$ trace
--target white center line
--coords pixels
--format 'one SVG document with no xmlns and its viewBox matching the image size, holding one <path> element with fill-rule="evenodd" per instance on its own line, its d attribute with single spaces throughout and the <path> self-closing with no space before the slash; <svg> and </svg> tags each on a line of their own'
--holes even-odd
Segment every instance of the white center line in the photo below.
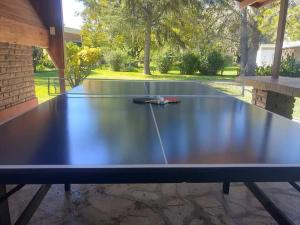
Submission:
<svg viewBox="0 0 300 225">
<path fill-rule="evenodd" d="M 158 136 L 161 147 L 163 154 L 165 162 L 165 164 L 168 164 L 167 158 L 165 152 L 163 145 L 163 144 L 160 133 L 159 129 L 154 113 L 152 106 L 152 104 L 149 104 L 152 115 L 156 129 Z"/>
<path fill-rule="evenodd" d="M 162 151 L 165 163 L 166 164 L 168 164 L 168 162 L 165 152 L 163 145 L 163 144 L 160 133 L 159 129 L 155 116 L 153 109 L 152 104 L 149 104 L 150 109 L 153 119 L 156 129 L 158 137 Z M 146 90 L 146 91 L 148 95 L 150 91 L 145 82 L 144 81 L 144 86 Z"/>
</svg>

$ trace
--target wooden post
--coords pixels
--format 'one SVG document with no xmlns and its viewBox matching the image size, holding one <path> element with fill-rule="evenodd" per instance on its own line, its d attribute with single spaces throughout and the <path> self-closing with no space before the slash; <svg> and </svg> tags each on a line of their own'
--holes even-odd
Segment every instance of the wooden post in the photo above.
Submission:
<svg viewBox="0 0 300 225">
<path fill-rule="evenodd" d="M 279 19 L 278 23 L 277 34 L 275 50 L 273 65 L 272 70 L 272 78 L 277 79 L 278 79 L 280 70 L 281 59 L 282 53 L 282 49 L 284 38 L 286 21 L 288 9 L 288 5 L 289 1 L 287 0 L 281 0 L 280 6 Z"/>
</svg>

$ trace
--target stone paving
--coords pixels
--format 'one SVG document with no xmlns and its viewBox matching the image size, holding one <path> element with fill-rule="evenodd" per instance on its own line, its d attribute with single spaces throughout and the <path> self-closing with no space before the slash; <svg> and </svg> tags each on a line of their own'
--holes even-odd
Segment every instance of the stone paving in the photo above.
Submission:
<svg viewBox="0 0 300 225">
<path fill-rule="evenodd" d="M 65 194 L 63 185 L 53 185 L 49 192 L 32 219 L 30 225 L 126 225 L 247 225 L 268 225 L 277 224 L 263 208 L 260 204 L 245 187 L 242 183 L 232 184 L 229 196 L 224 196 L 221 191 L 222 189 L 222 184 L 183 184 L 156 184 L 88 185 L 72 185 L 72 189 L 71 193 Z M 265 183 L 259 184 L 278 205 L 295 221 L 295 223 L 300 225 L 300 193 L 296 191 L 287 183 L 280 183 L 270 184 Z M 12 197 L 9 201 L 13 222 L 38 188 L 36 185 L 28 185 L 23 189 Z"/>
</svg>

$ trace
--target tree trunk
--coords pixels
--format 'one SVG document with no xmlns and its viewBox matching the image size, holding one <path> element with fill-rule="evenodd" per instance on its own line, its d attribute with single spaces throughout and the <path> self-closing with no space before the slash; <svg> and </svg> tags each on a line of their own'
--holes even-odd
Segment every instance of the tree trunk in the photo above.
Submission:
<svg viewBox="0 0 300 225">
<path fill-rule="evenodd" d="M 256 66 L 257 52 L 259 48 L 260 36 L 260 31 L 258 30 L 258 26 L 256 21 L 251 27 L 251 34 L 249 37 L 249 43 L 248 58 L 245 70 L 245 76 L 254 76 L 256 72 Z"/>
<path fill-rule="evenodd" d="M 152 22 L 150 17 L 148 17 L 145 24 L 145 39 L 144 56 L 144 74 L 150 75 L 151 74 L 150 67 L 150 59 L 151 41 L 151 32 L 152 26 L 151 22 Z"/>
<path fill-rule="evenodd" d="M 241 11 L 241 16 L 240 35 L 240 75 L 244 76 L 246 71 L 246 67 L 248 59 L 248 28 L 247 11 L 247 7 Z"/>
</svg>

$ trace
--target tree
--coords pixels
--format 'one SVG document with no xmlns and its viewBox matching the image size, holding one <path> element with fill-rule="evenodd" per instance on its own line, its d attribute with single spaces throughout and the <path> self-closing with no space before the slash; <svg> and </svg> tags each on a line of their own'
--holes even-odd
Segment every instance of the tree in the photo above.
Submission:
<svg viewBox="0 0 300 225">
<path fill-rule="evenodd" d="M 168 14 L 177 14 L 178 17 L 182 9 L 179 7 L 184 6 L 184 1 L 176 0 L 125 0 L 125 8 L 128 9 L 129 16 L 138 21 L 144 25 L 144 74 L 151 74 L 150 67 L 150 60 L 151 42 L 152 34 L 153 30 L 158 29 L 163 23 L 164 25 L 164 20 Z"/>
<path fill-rule="evenodd" d="M 246 55 L 245 54 L 246 59 L 246 63 L 242 64 L 241 69 L 242 75 L 249 76 L 253 76 L 255 75 L 256 67 L 256 62 L 257 54 L 259 47 L 260 41 L 262 37 L 261 32 L 259 29 L 258 24 L 257 18 L 261 12 L 256 9 L 252 8 L 250 9 L 246 8 L 245 10 L 247 14 L 247 16 L 246 20 L 241 22 L 242 26 L 247 26 L 243 28 L 240 29 L 243 30 L 247 30 L 247 39 L 249 39 L 244 41 L 246 42 L 241 42 L 241 46 L 242 46 L 241 48 L 247 48 Z M 246 45 L 244 47 L 242 45 Z"/>
<path fill-rule="evenodd" d="M 100 59 L 100 49 L 98 48 L 79 47 L 79 46 L 71 42 L 70 42 L 66 44 L 66 68 L 65 70 L 68 82 L 69 82 L 72 87 L 78 86 L 91 72 L 95 67 L 99 61 Z"/>
<path fill-rule="evenodd" d="M 260 9 L 261 12 L 257 19 L 258 21 L 259 28 L 264 36 L 265 38 L 264 42 L 275 42 L 279 17 L 279 13 L 280 2 L 273 2 L 269 7 L 265 7 Z M 300 38 L 300 25 L 299 21 L 300 13 L 300 4 L 295 1 L 296 0 L 291 0 L 289 4 L 287 24 L 286 25 L 286 39 L 289 40 L 299 40 Z"/>
<path fill-rule="evenodd" d="M 43 56 L 43 49 L 37 47 L 33 47 L 32 50 L 33 63 L 34 73 L 38 72 L 37 71 L 37 66 L 40 62 Z"/>
<path fill-rule="evenodd" d="M 82 0 L 85 6 L 85 9 L 82 14 L 85 22 L 82 29 L 83 43 L 85 46 L 94 47 L 100 47 L 104 55 L 109 55 L 111 51 L 121 51 L 138 61 L 143 50 L 144 40 L 141 31 L 143 27 L 127 15 L 124 4 L 120 4 L 117 2 L 111 2 L 104 0 L 97 1 L 89 0 Z"/>
<path fill-rule="evenodd" d="M 168 18 L 173 15 L 174 18 L 180 19 L 180 15 L 183 10 L 183 7 L 188 7 L 192 5 L 197 5 L 199 1 L 193 0 L 184 1 L 180 0 L 128 0 L 112 2 L 104 0 L 95 1 L 91 0 L 80 0 L 86 5 L 86 10 L 84 10 L 83 16 L 88 24 L 84 28 L 95 28 L 104 33 L 106 38 L 120 41 L 120 45 L 125 44 L 130 50 L 129 52 L 131 56 L 139 56 L 142 50 L 144 51 L 144 74 L 151 74 L 150 68 L 151 46 L 154 36 L 157 42 L 162 36 L 175 37 L 176 39 L 176 31 L 169 26 L 170 24 Z"/>
</svg>

